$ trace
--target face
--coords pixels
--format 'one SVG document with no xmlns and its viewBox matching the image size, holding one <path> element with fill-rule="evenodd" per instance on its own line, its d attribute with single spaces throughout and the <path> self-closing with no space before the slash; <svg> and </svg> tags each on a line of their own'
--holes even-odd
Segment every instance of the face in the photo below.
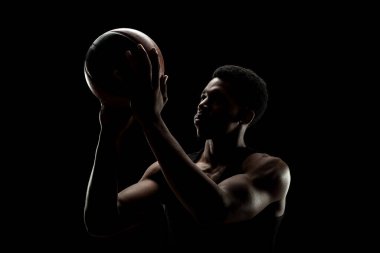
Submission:
<svg viewBox="0 0 380 253">
<path fill-rule="evenodd" d="M 231 88 L 229 84 L 218 78 L 213 78 L 207 85 L 201 94 L 200 101 L 196 115 L 194 117 L 194 122 L 197 132 L 198 137 L 208 139 L 225 135 L 234 130 L 239 124 L 239 107 L 236 102 L 236 101 L 232 96 L 230 90 Z"/>
</svg>

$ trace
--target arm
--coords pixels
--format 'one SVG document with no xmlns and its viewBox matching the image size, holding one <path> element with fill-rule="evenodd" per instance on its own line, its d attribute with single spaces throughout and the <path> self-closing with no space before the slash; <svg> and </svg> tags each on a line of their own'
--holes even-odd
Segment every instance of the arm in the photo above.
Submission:
<svg viewBox="0 0 380 253">
<path fill-rule="evenodd" d="M 147 53 L 143 47 L 139 46 L 133 56 L 131 52 L 125 53 L 129 63 L 134 63 L 129 65 L 134 71 L 138 80 L 142 80 L 137 87 L 131 87 L 130 93 L 131 107 L 134 116 L 142 127 L 151 149 L 159 163 L 162 171 L 169 186 L 179 200 L 188 211 L 197 219 L 202 222 L 210 222 L 223 219 L 226 215 L 224 206 L 223 191 L 194 164 L 170 132 L 165 123 L 161 117 L 161 111 L 167 101 L 166 90 L 166 86 L 167 76 L 158 76 L 158 66 L 159 62 L 157 53 L 153 50 Z"/>
<path fill-rule="evenodd" d="M 201 223 L 215 223 L 235 221 L 252 217 L 270 203 L 279 199 L 281 194 L 275 194 L 268 189 L 254 186 L 260 177 L 250 175 L 252 174 L 234 176 L 218 185 L 205 174 L 200 169 L 187 155 L 180 145 L 170 132 L 161 116 L 161 111 L 166 101 L 166 80 L 157 75 L 158 56 L 154 50 L 148 53 L 140 46 L 137 51 L 137 57 L 133 60 L 133 55 L 128 51 L 129 62 L 137 62 L 137 65 L 133 66 L 140 80 L 144 80 L 140 85 L 131 91 L 131 108 L 135 117 L 141 125 L 153 153 L 158 161 L 167 183 L 182 205 Z M 273 182 L 277 186 L 281 182 Z M 138 59 L 142 59 L 139 66 Z M 273 181 L 277 178 L 272 175 Z"/>
<path fill-rule="evenodd" d="M 118 194 L 117 175 L 117 170 L 120 166 L 118 144 L 119 138 L 122 132 L 126 130 L 131 123 L 132 119 L 130 113 L 124 109 L 120 108 L 108 108 L 102 105 L 100 115 L 101 129 L 95 156 L 95 160 L 88 184 L 85 202 L 84 215 L 84 219 L 87 231 L 94 236 L 106 236 L 111 235 L 127 228 L 131 228 L 144 221 L 145 217 L 150 217 L 150 214 L 156 210 L 154 206 L 158 207 L 156 197 L 158 189 L 158 185 L 153 181 L 149 179 L 142 180 L 119 193 Z"/>
<path fill-rule="evenodd" d="M 276 216 L 281 216 L 284 212 L 286 196 L 290 185 L 290 173 L 287 164 L 279 158 L 257 153 L 249 156 L 243 163 L 245 173 L 233 176 L 219 183 L 219 187 L 224 191 L 226 207 L 228 210 L 228 215 L 226 216 L 225 223 L 236 222 L 250 219 L 259 213 L 271 203 L 277 202 L 276 211 Z"/>
<path fill-rule="evenodd" d="M 213 181 L 196 166 L 189 158 L 166 127 L 163 121 L 159 119 L 150 123 L 143 122 L 143 128 L 152 149 L 160 165 L 166 180 L 174 193 L 184 206 L 199 222 L 206 223 L 226 223 L 242 221 L 252 218 L 270 204 L 274 202 L 279 202 L 278 212 L 282 214 L 284 201 L 290 184 L 290 175 L 288 166 L 282 160 L 278 158 L 260 154 L 254 154 L 247 158 L 244 165 L 246 173 L 235 175 L 217 184 Z"/>
<path fill-rule="evenodd" d="M 177 141 L 172 135 L 162 119 L 159 116 L 156 120 L 144 121 L 141 122 L 147 139 L 152 150 L 160 165 L 165 178 L 170 188 L 185 208 L 201 223 L 207 223 L 220 222 L 226 215 L 225 203 L 223 198 L 224 194 L 220 187 L 205 174 L 200 169 L 188 156 Z"/>
<path fill-rule="evenodd" d="M 248 169 L 249 173 L 236 176 L 222 182 L 218 185 L 205 174 L 200 169 L 187 155 L 180 145 L 170 132 L 162 118 L 160 113 L 163 107 L 166 96 L 166 84 L 161 77 L 154 75 L 158 57 L 154 51 L 149 52 L 151 59 L 141 46 L 138 52 L 140 54 L 137 58 L 147 57 L 143 62 L 150 62 L 146 67 L 141 65 L 138 69 L 141 76 L 150 77 L 131 93 L 131 107 L 135 117 L 142 127 L 151 149 L 159 163 L 162 171 L 169 186 L 183 206 L 201 223 L 214 223 L 238 221 L 253 217 L 270 203 L 281 200 L 287 189 L 282 183 L 286 186 L 285 177 L 278 176 L 281 166 L 262 162 L 262 168 L 272 168 L 273 173 L 266 173 L 265 177 L 256 172 L 264 169 L 258 169 L 252 174 L 253 169 Z M 260 184 L 264 179 L 268 180 L 267 184 L 270 188 Z M 252 161 L 248 167 L 257 165 Z M 148 70 L 144 75 L 143 70 Z M 287 170 L 286 165 L 283 170 Z"/>
</svg>

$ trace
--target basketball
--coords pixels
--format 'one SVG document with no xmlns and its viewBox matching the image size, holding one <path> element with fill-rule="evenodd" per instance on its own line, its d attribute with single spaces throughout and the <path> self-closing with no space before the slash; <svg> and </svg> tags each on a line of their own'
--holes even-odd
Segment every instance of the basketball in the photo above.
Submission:
<svg viewBox="0 0 380 253">
<path fill-rule="evenodd" d="M 135 29 L 127 28 L 119 28 L 105 32 L 95 39 L 91 46 L 89 48 L 85 57 L 84 71 L 87 84 L 92 92 L 102 103 L 123 104 L 128 103 L 126 99 L 128 90 L 124 83 L 122 84 L 119 79 L 115 76 L 115 72 L 125 59 L 125 52 L 130 49 L 133 54 L 133 50 L 136 50 L 138 44 L 141 44 L 147 52 L 154 48 L 157 50 L 159 61 L 159 76 L 164 75 L 164 60 L 161 51 L 157 45 L 149 36 L 142 32 Z"/>
</svg>

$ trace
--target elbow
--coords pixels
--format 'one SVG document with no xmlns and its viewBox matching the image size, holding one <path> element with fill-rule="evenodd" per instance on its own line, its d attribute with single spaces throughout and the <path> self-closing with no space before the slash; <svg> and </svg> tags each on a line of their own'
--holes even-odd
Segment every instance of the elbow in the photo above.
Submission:
<svg viewBox="0 0 380 253">
<path fill-rule="evenodd" d="M 91 237 L 100 238 L 106 238 L 110 236 L 111 234 L 104 226 L 96 225 L 93 224 L 88 222 L 85 222 L 85 227 L 87 234 L 91 236 Z"/>
<path fill-rule="evenodd" d="M 101 233 L 100 231 L 87 226 L 86 227 L 87 234 L 91 237 L 98 238 L 106 238 L 110 236 L 104 233 Z"/>
<path fill-rule="evenodd" d="M 112 227 L 112 228 L 108 226 L 90 226 L 86 224 L 85 223 L 85 227 L 87 232 L 89 236 L 96 238 L 108 238 L 117 235 L 119 231 L 118 231 Z"/>
<path fill-rule="evenodd" d="M 85 216 L 84 219 L 84 224 L 86 231 L 91 237 L 102 238 L 106 238 L 111 236 L 116 233 L 115 232 L 115 227 L 111 225 L 112 224 L 104 221 L 100 222 L 99 220 Z"/>
</svg>

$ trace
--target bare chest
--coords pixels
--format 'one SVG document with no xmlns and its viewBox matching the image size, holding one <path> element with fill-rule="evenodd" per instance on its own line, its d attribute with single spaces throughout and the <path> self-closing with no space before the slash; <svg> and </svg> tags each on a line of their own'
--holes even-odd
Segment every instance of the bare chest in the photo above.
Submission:
<svg viewBox="0 0 380 253">
<path fill-rule="evenodd" d="M 218 183 L 226 178 L 226 176 L 228 173 L 228 166 L 225 165 L 213 166 L 209 164 L 202 162 L 198 162 L 197 164 L 201 171 L 205 174 L 211 179 L 215 182 Z"/>
</svg>

